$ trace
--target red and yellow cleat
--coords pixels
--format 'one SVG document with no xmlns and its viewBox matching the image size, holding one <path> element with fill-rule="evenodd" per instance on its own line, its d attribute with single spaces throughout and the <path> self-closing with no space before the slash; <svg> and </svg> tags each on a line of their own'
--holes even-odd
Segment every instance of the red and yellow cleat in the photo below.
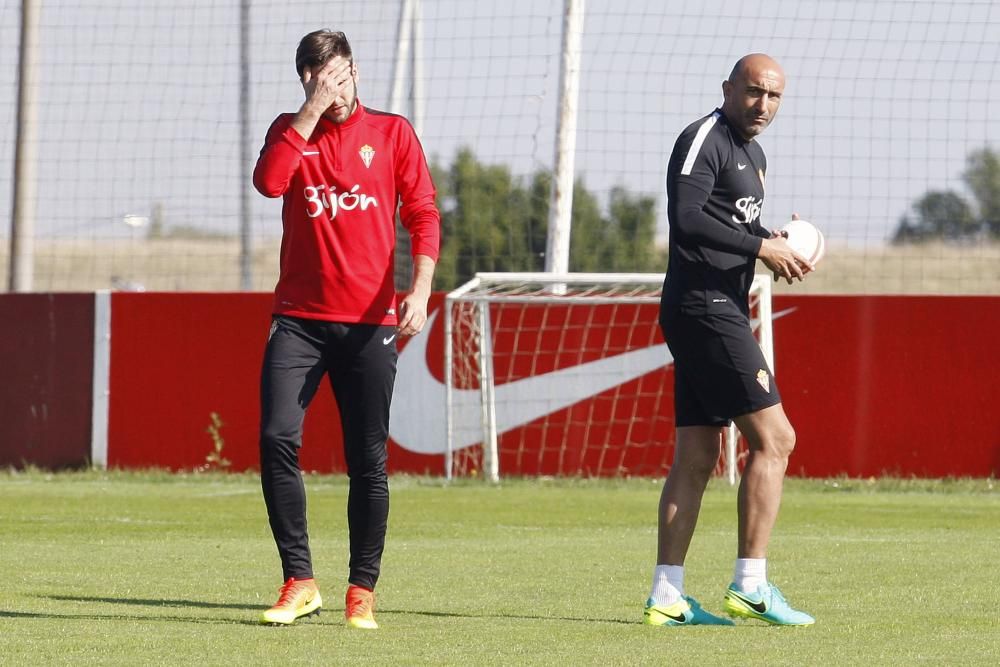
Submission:
<svg viewBox="0 0 1000 667">
<path fill-rule="evenodd" d="M 347 590 L 345 604 L 345 618 L 348 626 L 361 629 L 377 629 L 378 627 L 373 615 L 375 603 L 375 596 L 374 592 L 356 585 L 350 585 Z"/>
<path fill-rule="evenodd" d="M 321 596 L 313 579 L 296 580 L 295 578 L 289 578 L 280 589 L 280 596 L 276 604 L 261 615 L 260 622 L 265 624 L 289 625 L 299 618 L 319 613 L 322 603 Z"/>
</svg>

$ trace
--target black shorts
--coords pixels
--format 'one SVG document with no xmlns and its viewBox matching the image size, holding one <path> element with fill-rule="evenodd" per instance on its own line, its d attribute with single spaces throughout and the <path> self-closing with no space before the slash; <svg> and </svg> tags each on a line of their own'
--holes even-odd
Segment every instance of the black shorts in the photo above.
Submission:
<svg viewBox="0 0 1000 667">
<path fill-rule="evenodd" d="M 675 426 L 727 426 L 733 418 L 781 403 L 777 387 L 768 365 L 746 319 L 736 315 L 717 315 L 693 316 L 672 314 L 661 317 L 660 325 L 674 360 L 675 390 Z"/>
</svg>

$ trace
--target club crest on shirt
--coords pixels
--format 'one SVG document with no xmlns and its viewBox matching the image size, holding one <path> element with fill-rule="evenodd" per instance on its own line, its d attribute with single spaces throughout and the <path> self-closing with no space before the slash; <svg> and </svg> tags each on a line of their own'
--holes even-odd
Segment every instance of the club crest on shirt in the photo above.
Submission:
<svg viewBox="0 0 1000 667">
<path fill-rule="evenodd" d="M 366 144 L 359 149 L 359 154 L 366 167 L 369 168 L 372 161 L 375 155 L 375 150 L 370 145 Z"/>
<path fill-rule="evenodd" d="M 766 370 L 760 369 L 756 375 L 756 380 L 760 386 L 765 390 L 763 391 L 770 393 L 769 384 L 769 375 Z"/>
</svg>

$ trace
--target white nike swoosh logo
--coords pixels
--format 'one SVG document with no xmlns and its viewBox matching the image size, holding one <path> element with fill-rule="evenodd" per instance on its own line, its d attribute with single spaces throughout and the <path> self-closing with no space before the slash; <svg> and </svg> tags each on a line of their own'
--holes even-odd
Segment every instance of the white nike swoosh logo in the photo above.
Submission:
<svg viewBox="0 0 1000 667">
<path fill-rule="evenodd" d="M 319 155 L 319 151 L 303 151 L 302 155 L 304 156 L 308 156 Z"/>
<path fill-rule="evenodd" d="M 515 429 L 543 416 L 557 411 L 669 364 L 673 360 L 665 343 L 495 386 L 496 426 L 498 434 Z M 432 375 L 426 361 L 427 335 L 414 337 L 400 354 L 397 363 L 397 384 L 390 414 L 389 436 L 407 450 L 425 454 L 442 454 L 446 451 L 445 385 Z M 481 394 L 479 389 L 454 389 L 452 395 L 455 419 L 453 427 L 455 449 L 468 447 L 483 441 L 479 407 Z M 430 331 L 436 312 L 428 321 L 425 330 Z"/>
<path fill-rule="evenodd" d="M 533 421 L 671 364 L 673 359 L 667 345 L 663 343 L 495 386 L 496 426 L 498 434 L 513 430 Z M 424 334 L 413 337 L 400 353 L 397 362 L 397 380 L 390 413 L 389 436 L 404 449 L 423 454 L 444 454 L 447 444 L 444 384 L 431 374 L 426 358 L 427 339 L 440 308 L 427 321 Z M 454 449 L 462 449 L 482 442 L 480 409 L 481 393 L 479 389 L 452 389 Z M 774 314 L 773 319 L 789 314 L 794 308 Z M 758 320 L 750 323 L 756 329 Z"/>
<path fill-rule="evenodd" d="M 387 345 L 391 342 L 392 342 L 396 335 L 397 334 L 394 334 L 388 337 L 384 338 L 383 339 L 383 345 Z"/>
<path fill-rule="evenodd" d="M 738 170 L 743 170 L 745 169 L 747 165 L 745 164 L 743 164 L 737 163 Z"/>
</svg>

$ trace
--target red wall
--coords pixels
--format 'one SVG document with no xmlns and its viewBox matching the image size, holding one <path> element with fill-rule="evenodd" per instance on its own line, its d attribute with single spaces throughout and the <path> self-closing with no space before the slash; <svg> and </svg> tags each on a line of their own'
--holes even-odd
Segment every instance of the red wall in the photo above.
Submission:
<svg viewBox="0 0 1000 667">
<path fill-rule="evenodd" d="M 112 295 L 112 352 L 110 372 L 111 400 L 109 414 L 108 465 L 120 467 L 151 467 L 194 468 L 203 464 L 214 443 L 206 429 L 211 422 L 211 412 L 217 412 L 223 422 L 220 433 L 225 441 L 223 453 L 237 470 L 253 467 L 257 459 L 255 443 L 257 408 L 255 401 L 261 354 L 268 330 L 270 298 L 261 294 L 116 293 Z"/>
<path fill-rule="evenodd" d="M 108 465 L 123 467 L 163 466 L 188 469 L 202 466 L 214 443 L 207 430 L 213 411 L 222 419 L 223 456 L 231 462 L 230 469 L 242 470 L 258 466 L 259 380 L 263 352 L 270 325 L 271 294 L 246 294 L 120 293 L 112 296 L 112 321 L 111 406 L 109 418 Z M 304 470 L 326 472 L 345 470 L 338 411 L 328 384 L 322 386 L 306 415 L 304 443 L 299 459 Z M 444 467 L 440 457 L 426 457 L 399 450 L 390 457 L 391 469 L 440 473 Z"/>
<path fill-rule="evenodd" d="M 51 468 L 86 465 L 90 456 L 94 326 L 94 296 L 90 294 L 0 294 L 0 392 L 0 466 L 19 466 L 30 464 Z"/>
<path fill-rule="evenodd" d="M 789 470 L 796 475 L 990 476 L 1000 474 L 1000 356 L 996 351 L 996 332 L 1000 331 L 1000 297 L 782 297 L 774 298 L 775 321 L 776 377 L 799 440 Z M 215 411 L 223 421 L 224 454 L 235 471 L 257 467 L 258 373 L 269 324 L 270 296 L 266 294 L 112 294 L 112 339 L 108 458 L 109 466 L 191 468 L 202 466 L 214 443 L 206 430 Z M 93 295 L 0 295 L 0 317 L 7 325 L 0 332 L 0 465 L 32 463 L 50 467 L 82 464 L 89 455 L 93 334 Z M 661 369 L 551 415 L 544 427 L 537 421 L 501 438 L 501 474 L 662 474 L 671 459 L 669 392 L 658 397 L 648 391 L 671 383 L 671 371 Z M 328 387 L 319 392 L 307 417 L 302 462 L 306 470 L 343 471 L 338 415 Z M 390 441 L 391 470 L 441 473 L 444 459 L 439 453 L 416 453 Z M 539 355 L 527 368 L 514 363 L 497 375 L 501 382 L 590 360 L 579 355 Z M 439 318 L 428 335 L 425 359 L 434 378 L 442 379 L 442 327 Z M 654 306 L 640 316 L 651 328 L 622 345 L 625 350 L 659 343 Z M 421 411 L 405 428 L 429 429 L 443 420 L 443 408 Z M 586 430 L 569 424 L 569 416 L 599 414 L 608 422 Z M 609 432 L 630 426 L 632 439 L 652 438 L 654 445 L 619 444 Z M 561 454 L 545 447 L 564 428 L 575 447 Z M 610 405 L 608 395 L 628 396 L 630 391 L 643 398 Z M 497 347 L 524 344 L 497 340 Z M 407 375 L 397 377 L 397 395 Z M 562 351 L 574 347 L 561 340 Z"/>
<path fill-rule="evenodd" d="M 775 313 L 791 307 L 797 310 L 775 322 L 776 374 L 787 411 L 798 433 L 798 444 L 790 464 L 790 473 L 809 476 L 848 475 L 983 476 L 1000 474 L 1000 358 L 997 335 L 1000 330 L 1000 297 L 844 297 L 781 297 L 774 300 Z"/>
</svg>

